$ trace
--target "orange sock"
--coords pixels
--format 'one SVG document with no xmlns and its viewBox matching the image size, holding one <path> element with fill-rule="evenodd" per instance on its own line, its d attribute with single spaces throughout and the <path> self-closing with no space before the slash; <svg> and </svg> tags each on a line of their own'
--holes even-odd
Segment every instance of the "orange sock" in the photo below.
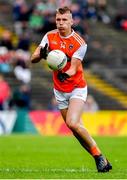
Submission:
<svg viewBox="0 0 127 180">
<path fill-rule="evenodd" d="M 91 146 L 90 152 L 92 156 L 96 156 L 101 155 L 101 152 L 97 146 L 93 146 L 92 148 Z"/>
</svg>

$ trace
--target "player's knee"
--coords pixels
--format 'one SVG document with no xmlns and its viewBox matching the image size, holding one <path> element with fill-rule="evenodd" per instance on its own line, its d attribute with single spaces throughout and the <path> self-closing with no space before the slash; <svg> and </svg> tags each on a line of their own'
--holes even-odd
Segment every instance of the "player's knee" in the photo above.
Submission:
<svg viewBox="0 0 127 180">
<path fill-rule="evenodd" d="M 79 125 L 79 123 L 71 121 L 67 121 L 66 123 L 68 127 L 72 130 L 77 130 Z"/>
</svg>

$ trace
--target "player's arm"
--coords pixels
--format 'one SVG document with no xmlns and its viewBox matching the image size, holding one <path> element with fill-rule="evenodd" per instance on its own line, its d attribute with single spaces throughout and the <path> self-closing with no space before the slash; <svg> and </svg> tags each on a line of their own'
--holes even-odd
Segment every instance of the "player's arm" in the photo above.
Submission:
<svg viewBox="0 0 127 180">
<path fill-rule="evenodd" d="M 40 59 L 40 51 L 41 47 L 39 45 L 31 56 L 31 61 L 32 63 L 36 63 L 40 61 L 41 57 Z"/>
<path fill-rule="evenodd" d="M 76 58 L 72 58 L 71 61 L 71 66 L 70 67 L 66 72 L 69 76 L 70 77 L 76 74 L 77 70 L 81 63 L 81 60 Z"/>
<path fill-rule="evenodd" d="M 58 76 L 57 76 L 60 81 L 63 82 L 67 79 L 76 74 L 78 68 L 81 63 L 81 60 L 80 60 L 76 58 L 72 58 L 71 63 L 71 65 L 69 69 L 65 72 L 64 73 L 60 72 L 58 74 Z"/>
<path fill-rule="evenodd" d="M 49 44 L 47 35 L 46 33 L 42 40 L 39 46 L 38 46 L 34 52 L 31 57 L 31 61 L 32 63 L 36 63 L 40 61 L 42 59 L 46 59 L 46 58 L 48 54 L 48 44 Z"/>
<path fill-rule="evenodd" d="M 71 65 L 69 69 L 65 72 L 64 73 L 60 72 L 58 74 L 58 79 L 62 82 L 63 82 L 67 79 L 76 74 L 78 68 L 80 64 L 81 64 L 86 52 L 87 48 L 87 44 L 84 43 L 73 55 L 71 61 Z"/>
<path fill-rule="evenodd" d="M 46 43 L 44 47 L 38 46 L 34 52 L 31 57 L 31 61 L 32 63 L 36 63 L 40 61 L 42 59 L 46 59 L 48 52 L 47 47 L 48 49 L 48 44 Z"/>
</svg>

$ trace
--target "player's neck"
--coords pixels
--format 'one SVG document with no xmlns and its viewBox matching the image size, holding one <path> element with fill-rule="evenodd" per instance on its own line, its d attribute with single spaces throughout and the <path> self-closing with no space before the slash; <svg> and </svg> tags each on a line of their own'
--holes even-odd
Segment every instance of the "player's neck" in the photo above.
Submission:
<svg viewBox="0 0 127 180">
<path fill-rule="evenodd" d="M 71 35 L 72 31 L 72 29 L 69 30 L 65 32 L 60 32 L 60 35 L 64 37 L 66 37 L 70 35 Z"/>
</svg>

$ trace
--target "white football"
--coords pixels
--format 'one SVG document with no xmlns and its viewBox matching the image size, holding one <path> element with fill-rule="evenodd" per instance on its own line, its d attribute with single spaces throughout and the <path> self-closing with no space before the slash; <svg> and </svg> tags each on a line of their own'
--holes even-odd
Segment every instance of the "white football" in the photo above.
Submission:
<svg viewBox="0 0 127 180">
<path fill-rule="evenodd" d="M 50 51 L 47 57 L 47 63 L 50 69 L 55 70 L 60 70 L 64 68 L 66 66 L 67 62 L 67 57 L 65 53 L 63 51 L 59 50 L 54 50 Z"/>
</svg>

